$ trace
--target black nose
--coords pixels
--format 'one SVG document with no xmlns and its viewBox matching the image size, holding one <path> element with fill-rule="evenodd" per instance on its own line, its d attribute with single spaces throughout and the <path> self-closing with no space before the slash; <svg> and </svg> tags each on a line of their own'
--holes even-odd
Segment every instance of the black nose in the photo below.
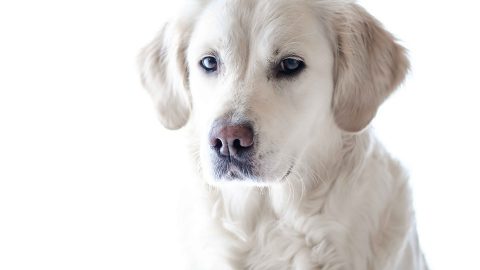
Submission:
<svg viewBox="0 0 480 270">
<path fill-rule="evenodd" d="M 247 153 L 252 151 L 254 144 L 254 136 L 253 129 L 250 124 L 245 124 L 233 125 L 217 123 L 214 126 L 210 134 L 210 145 L 219 155 L 227 157 L 233 157 L 237 158 Z"/>
</svg>

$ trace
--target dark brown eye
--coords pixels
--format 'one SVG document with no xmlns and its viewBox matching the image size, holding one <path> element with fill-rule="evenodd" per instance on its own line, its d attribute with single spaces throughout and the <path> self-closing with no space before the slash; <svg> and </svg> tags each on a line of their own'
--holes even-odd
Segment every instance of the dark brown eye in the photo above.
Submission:
<svg viewBox="0 0 480 270">
<path fill-rule="evenodd" d="M 296 58 L 291 57 L 283 59 L 280 63 L 279 71 L 280 69 L 280 75 L 285 75 L 289 76 L 290 75 L 294 75 L 300 72 L 305 67 L 305 63 L 301 60 L 297 58 Z"/>
<path fill-rule="evenodd" d="M 208 73 L 210 73 L 216 71 L 218 66 L 217 60 L 215 57 L 211 56 L 205 56 L 200 62 L 200 66 Z"/>
</svg>

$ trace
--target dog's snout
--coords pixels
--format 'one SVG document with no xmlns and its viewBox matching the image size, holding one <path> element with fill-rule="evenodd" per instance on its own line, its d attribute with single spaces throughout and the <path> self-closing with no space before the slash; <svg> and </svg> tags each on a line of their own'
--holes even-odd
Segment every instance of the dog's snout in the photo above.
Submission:
<svg viewBox="0 0 480 270">
<path fill-rule="evenodd" d="M 224 156 L 237 157 L 243 154 L 252 150 L 254 143 L 254 139 L 253 128 L 249 124 L 231 125 L 226 124 L 214 127 L 210 135 L 210 143 L 211 147 L 217 151 L 220 155 Z"/>
</svg>

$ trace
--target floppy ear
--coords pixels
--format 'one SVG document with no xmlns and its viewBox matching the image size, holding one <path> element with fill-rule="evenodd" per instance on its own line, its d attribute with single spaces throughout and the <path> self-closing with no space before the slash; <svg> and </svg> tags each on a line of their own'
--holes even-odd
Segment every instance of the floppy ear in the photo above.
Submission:
<svg viewBox="0 0 480 270">
<path fill-rule="evenodd" d="M 159 119 L 164 126 L 169 129 L 178 129 L 185 125 L 188 120 L 191 108 L 190 99 L 190 94 L 188 90 L 188 71 L 185 57 L 189 33 L 188 25 L 176 22 L 174 23 L 166 24 L 156 38 L 144 48 L 141 52 L 138 59 L 142 82 L 152 97 L 159 115 Z"/>
<path fill-rule="evenodd" d="M 365 128 L 371 121 L 375 115 L 378 108 L 403 80 L 408 69 L 409 65 L 404 48 L 397 44 L 394 37 L 383 28 L 381 24 L 361 7 L 355 4 L 348 4 L 345 11 L 337 14 L 333 27 L 336 38 L 335 89 L 332 104 L 333 111 L 336 123 L 342 129 L 349 132 L 358 132 Z"/>
</svg>

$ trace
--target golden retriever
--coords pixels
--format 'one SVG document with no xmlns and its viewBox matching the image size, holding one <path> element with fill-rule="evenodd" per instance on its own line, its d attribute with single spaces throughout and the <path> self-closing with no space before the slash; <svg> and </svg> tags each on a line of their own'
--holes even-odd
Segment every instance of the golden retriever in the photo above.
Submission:
<svg viewBox="0 0 480 270">
<path fill-rule="evenodd" d="M 162 124 L 168 129 L 188 128 L 193 161 L 198 167 L 197 175 L 191 179 L 197 195 L 188 195 L 193 209 L 185 232 L 191 269 L 243 269 L 402 270 L 427 268 L 418 244 L 408 180 L 403 168 L 390 156 L 376 139 L 369 125 L 378 108 L 403 80 L 409 66 L 405 51 L 379 22 L 353 1 L 341 0 L 189 0 L 177 15 L 164 26 L 157 37 L 143 49 L 139 59 L 143 84 L 153 98 Z"/>
</svg>

